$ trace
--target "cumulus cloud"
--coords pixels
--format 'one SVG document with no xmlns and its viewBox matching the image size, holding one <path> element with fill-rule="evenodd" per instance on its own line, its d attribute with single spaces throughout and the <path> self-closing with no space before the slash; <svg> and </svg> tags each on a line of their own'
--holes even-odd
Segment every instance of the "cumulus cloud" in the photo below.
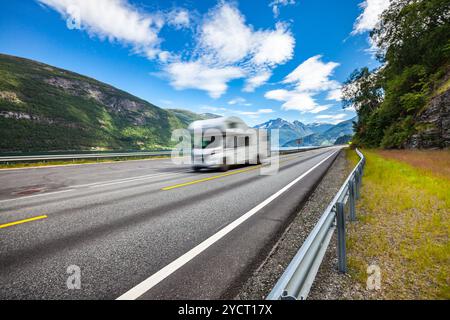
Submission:
<svg viewBox="0 0 450 320">
<path fill-rule="evenodd" d="M 280 12 L 280 7 L 284 6 L 291 5 L 295 4 L 295 0 L 273 0 L 269 5 L 272 9 L 273 13 L 276 19 L 279 16 Z"/>
<path fill-rule="evenodd" d="M 233 70 L 232 75 L 224 77 L 221 72 L 210 72 L 211 76 L 217 75 L 217 78 L 203 78 L 204 84 L 199 78 L 197 74 L 192 73 L 183 75 L 185 82 L 189 82 L 189 86 L 177 86 L 177 88 L 193 88 L 204 90 L 211 87 L 210 81 L 214 83 L 216 88 L 220 86 L 221 90 L 206 90 L 213 97 L 218 98 L 225 92 L 229 81 L 242 77 L 246 78 L 243 90 L 247 92 L 252 92 L 267 82 L 272 74 L 271 70 L 278 65 L 286 62 L 292 58 L 295 44 L 295 40 L 285 24 L 278 23 L 273 30 L 255 30 L 252 26 L 247 24 L 244 17 L 234 4 L 221 2 L 207 14 L 198 29 L 196 36 L 196 45 L 193 55 L 186 61 L 178 61 L 174 62 L 178 70 L 183 63 L 190 66 L 194 63 L 204 70 Z M 173 79 L 174 72 L 167 72 L 173 84 L 178 83 L 179 79 Z M 191 77 L 193 81 L 186 81 Z M 168 70 L 173 69 L 169 65 Z"/>
<path fill-rule="evenodd" d="M 292 58 L 295 40 L 285 24 L 277 23 L 274 30 L 254 30 L 251 25 L 246 24 L 245 18 L 241 13 L 234 5 L 226 3 L 221 3 L 209 13 L 200 29 L 199 35 L 198 52 L 205 56 L 213 62 L 221 64 L 247 62 L 261 66 L 271 66 L 283 63 Z"/>
<path fill-rule="evenodd" d="M 223 3 L 211 11 L 201 27 L 199 37 L 199 49 L 201 53 L 211 59 L 215 59 L 214 62 L 221 63 L 232 63 L 237 62 L 245 58 L 250 52 L 252 45 L 252 29 L 246 25 L 244 16 L 239 12 L 237 8 L 229 4 Z"/>
<path fill-rule="evenodd" d="M 327 110 L 330 106 L 323 106 L 318 104 L 314 98 L 313 95 L 307 92 L 301 92 L 294 90 L 279 89 L 275 90 L 269 91 L 265 94 L 265 98 L 278 101 L 284 102 L 282 105 L 283 110 L 295 110 L 299 111 L 303 113 L 307 112 L 310 113 L 318 113 L 322 111 Z"/>
<path fill-rule="evenodd" d="M 389 7 L 391 0 L 366 0 L 358 5 L 364 10 L 357 19 L 354 25 L 352 35 L 361 34 L 365 32 L 370 31 L 375 28 L 380 19 L 381 14 Z"/>
<path fill-rule="evenodd" d="M 194 32 L 194 51 L 178 53 L 161 49 L 162 40 L 159 35 L 164 24 L 177 29 L 191 27 L 192 18 L 188 10 L 176 8 L 169 12 L 145 12 L 132 5 L 128 0 L 36 0 L 40 3 L 59 12 L 66 19 L 77 20 L 76 26 L 93 36 L 130 46 L 135 53 L 145 56 L 149 59 L 157 59 L 161 64 L 161 69 L 176 89 L 197 89 L 206 91 L 211 97 L 218 98 L 226 92 L 230 81 L 240 78 L 246 78 L 243 90 L 250 93 L 268 81 L 275 67 L 292 59 L 295 44 L 295 40 L 286 24 L 279 23 L 270 29 L 257 29 L 246 23 L 245 17 L 233 3 L 221 2 L 205 15 Z"/>
<path fill-rule="evenodd" d="M 335 80 L 331 79 L 335 68 L 340 64 L 333 62 L 326 63 L 321 60 L 322 56 L 318 55 L 308 59 L 299 65 L 296 69 L 286 76 L 282 83 L 293 88 L 268 91 L 264 96 L 268 99 L 284 102 L 282 106 L 283 110 L 297 110 L 301 112 L 316 113 L 329 109 L 330 105 L 319 105 L 315 98 L 319 94 L 325 91 L 329 91 L 328 96 L 336 99 L 336 91 L 341 85 Z"/>
<path fill-rule="evenodd" d="M 228 101 L 229 106 L 230 105 L 236 105 L 251 106 L 252 104 L 247 102 L 246 98 L 238 97 Z"/>
<path fill-rule="evenodd" d="M 171 80 L 171 85 L 178 90 L 190 88 L 200 89 L 208 92 L 212 98 L 218 98 L 226 91 L 228 87 L 227 83 L 232 80 L 245 76 L 239 68 L 228 66 L 230 67 L 213 68 L 207 67 L 199 62 L 176 62 L 167 65 L 165 69 Z"/>
<path fill-rule="evenodd" d="M 158 34 L 164 23 L 163 18 L 158 14 L 153 14 L 143 13 L 131 5 L 125 0 L 98 0 L 94 1 L 76 0 L 37 0 L 42 4 L 51 8 L 59 12 L 64 18 L 76 20 L 77 23 L 82 30 L 86 30 L 91 36 L 96 36 L 101 39 L 107 39 L 112 42 L 117 41 L 132 46 L 135 52 L 146 55 L 150 60 L 158 56 L 160 40 Z"/>
<path fill-rule="evenodd" d="M 295 45 L 295 41 L 285 24 L 278 23 L 275 30 L 271 31 L 259 31 L 253 34 L 254 47 L 253 51 L 254 55 L 251 61 L 258 65 L 266 65 L 271 66 L 284 63 L 292 58 L 293 54 L 293 49 Z"/>
<path fill-rule="evenodd" d="M 337 102 L 342 101 L 342 88 L 341 87 L 334 89 L 330 91 L 329 92 L 326 99 L 328 100 L 339 101 Z"/>
<path fill-rule="evenodd" d="M 256 111 L 234 111 L 234 113 L 236 113 L 240 115 L 247 116 L 251 118 L 259 118 L 261 115 L 274 113 L 274 110 L 270 109 L 260 109 Z"/>
<path fill-rule="evenodd" d="M 176 29 L 180 29 L 189 27 L 191 22 L 191 19 L 188 11 L 184 9 L 174 9 L 169 13 L 167 18 L 168 24 L 172 26 Z"/>
<path fill-rule="evenodd" d="M 339 88 L 339 83 L 334 80 L 329 80 L 335 68 L 339 66 L 339 63 L 331 62 L 325 63 L 321 61 L 322 55 L 317 55 L 310 58 L 301 64 L 282 81 L 288 84 L 295 84 L 295 85 L 299 91 L 321 91 Z"/>
<path fill-rule="evenodd" d="M 267 82 L 270 78 L 272 74 L 270 71 L 263 71 L 259 73 L 246 79 L 245 85 L 243 89 L 244 92 L 254 92 L 256 88 L 260 87 L 261 86 Z"/>
</svg>

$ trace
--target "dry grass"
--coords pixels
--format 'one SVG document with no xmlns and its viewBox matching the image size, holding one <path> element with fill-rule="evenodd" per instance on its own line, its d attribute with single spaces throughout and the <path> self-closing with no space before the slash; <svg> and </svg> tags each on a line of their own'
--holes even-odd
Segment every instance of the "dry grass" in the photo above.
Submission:
<svg viewBox="0 0 450 320">
<path fill-rule="evenodd" d="M 449 155 L 442 152 L 432 152 L 428 155 L 420 151 L 383 151 L 365 150 L 367 164 L 363 180 L 362 197 L 357 206 L 358 222 L 349 225 L 348 241 L 349 267 L 351 275 L 364 287 L 367 277 L 366 270 L 369 264 L 377 264 L 382 270 L 382 289 L 378 292 L 372 293 L 371 297 L 379 299 L 450 299 L 450 245 L 449 241 L 450 223 L 450 180 L 442 172 Z M 358 160 L 354 151 L 348 151 L 347 155 L 353 164 Z"/>
<path fill-rule="evenodd" d="M 407 163 L 413 166 L 424 170 L 432 174 L 436 175 L 450 179 L 450 150 L 423 151 L 405 150 L 383 150 L 377 152 L 383 157 L 400 161 Z"/>
</svg>

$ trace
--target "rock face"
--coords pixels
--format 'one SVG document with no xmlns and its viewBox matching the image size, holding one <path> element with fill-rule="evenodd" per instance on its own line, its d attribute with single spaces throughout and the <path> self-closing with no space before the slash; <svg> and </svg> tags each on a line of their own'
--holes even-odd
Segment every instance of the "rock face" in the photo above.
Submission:
<svg viewBox="0 0 450 320">
<path fill-rule="evenodd" d="M 450 148 L 450 90 L 447 91 L 439 95 L 435 96 L 424 110 L 418 117 L 416 127 L 417 133 L 411 136 L 411 137 L 405 144 L 405 148 L 424 149 Z"/>
</svg>

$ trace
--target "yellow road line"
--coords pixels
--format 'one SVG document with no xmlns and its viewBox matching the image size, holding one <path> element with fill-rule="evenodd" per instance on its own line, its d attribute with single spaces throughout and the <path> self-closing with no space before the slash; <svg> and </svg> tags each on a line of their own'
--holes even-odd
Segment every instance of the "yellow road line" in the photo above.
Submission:
<svg viewBox="0 0 450 320">
<path fill-rule="evenodd" d="M 202 179 L 192 181 L 175 185 L 162 188 L 161 190 L 166 191 L 168 191 L 174 189 L 192 185 L 204 182 L 221 178 L 232 175 L 246 172 L 255 170 L 260 168 L 264 165 L 259 165 L 249 168 L 240 170 L 232 171 L 227 173 L 214 176 Z M 299 156 L 294 156 L 286 159 L 280 160 L 279 163 L 282 163 L 292 159 L 292 158 L 296 158 Z"/>
<path fill-rule="evenodd" d="M 43 216 L 38 216 L 31 218 L 17 221 L 4 224 L 0 225 L 0 229 L 9 227 L 21 224 L 30 222 L 47 218 L 47 215 L 41 215 Z"/>
<path fill-rule="evenodd" d="M 178 188 L 195 184 L 212 180 L 232 175 L 236 174 L 250 171 L 255 170 L 261 167 L 262 166 L 255 166 L 257 167 L 253 167 L 245 169 L 233 171 L 227 173 L 214 176 L 202 179 L 192 181 L 185 183 L 179 184 L 172 186 L 162 188 L 162 190 L 166 191 Z"/>
</svg>

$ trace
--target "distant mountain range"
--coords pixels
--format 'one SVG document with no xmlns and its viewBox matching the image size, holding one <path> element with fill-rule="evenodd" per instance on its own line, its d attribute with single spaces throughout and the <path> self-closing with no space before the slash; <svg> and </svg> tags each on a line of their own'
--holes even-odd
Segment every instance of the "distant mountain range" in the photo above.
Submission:
<svg viewBox="0 0 450 320">
<path fill-rule="evenodd" d="M 298 139 L 302 140 L 301 146 L 333 145 L 342 137 L 347 136 L 347 142 L 350 135 L 350 137 L 354 134 L 353 127 L 353 122 L 357 120 L 357 118 L 355 118 L 339 123 L 335 125 L 326 123 L 320 123 L 304 124 L 299 121 L 290 122 L 280 118 L 255 126 L 255 128 L 264 129 L 279 129 L 280 141 L 280 147 L 294 147 L 298 146 Z M 340 141 L 344 141 L 341 138 Z"/>
</svg>

